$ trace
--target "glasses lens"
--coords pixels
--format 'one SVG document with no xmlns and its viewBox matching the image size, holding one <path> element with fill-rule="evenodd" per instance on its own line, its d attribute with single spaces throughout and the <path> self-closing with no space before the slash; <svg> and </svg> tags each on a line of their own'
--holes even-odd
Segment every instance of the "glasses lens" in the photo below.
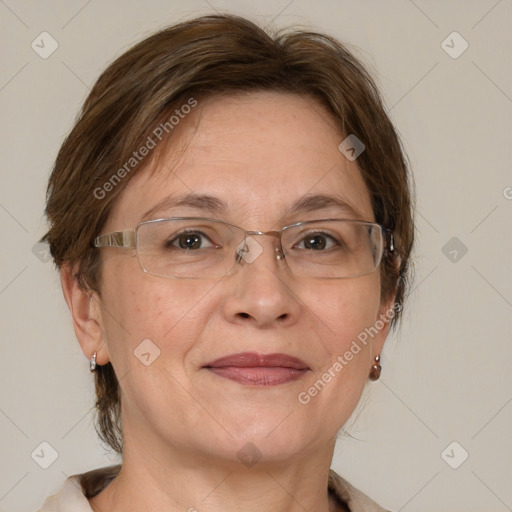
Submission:
<svg viewBox="0 0 512 512">
<path fill-rule="evenodd" d="M 137 251 L 140 264 L 144 271 L 155 276 L 174 278 L 197 278 L 220 277 L 230 272 L 240 260 L 240 248 L 246 246 L 245 231 L 222 221 L 199 218 L 162 219 L 141 223 L 137 229 Z M 346 278 L 366 275 L 376 270 L 381 262 L 385 244 L 384 229 L 376 224 L 359 221 L 337 220 L 307 222 L 285 228 L 282 232 L 282 246 L 290 271 L 297 276 L 327 278 Z M 244 253 L 242 257 L 249 265 L 253 261 Z"/>
<path fill-rule="evenodd" d="M 187 219 L 167 219 L 151 221 L 140 224 L 137 230 L 137 250 L 140 264 L 144 271 L 150 274 L 163 277 L 186 278 L 209 277 L 219 277 L 230 271 L 236 263 L 236 257 L 235 248 L 245 239 L 243 230 L 219 221 L 196 218 Z"/>
<path fill-rule="evenodd" d="M 294 274 L 307 277 L 338 278 L 355 277 L 371 273 L 376 270 L 382 258 L 384 243 L 383 231 L 380 225 L 357 221 L 334 221 L 328 220 L 308 222 L 288 228 L 284 231 L 282 243 L 288 265 Z"/>
</svg>

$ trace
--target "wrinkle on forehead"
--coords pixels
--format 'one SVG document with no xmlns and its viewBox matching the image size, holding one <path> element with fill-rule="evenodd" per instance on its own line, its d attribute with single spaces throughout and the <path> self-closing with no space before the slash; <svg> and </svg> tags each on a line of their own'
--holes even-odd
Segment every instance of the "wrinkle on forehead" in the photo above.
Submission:
<svg viewBox="0 0 512 512">
<path fill-rule="evenodd" d="M 269 223 L 264 219 L 269 215 L 279 217 L 284 215 L 283 210 L 300 197 L 309 194 L 324 194 L 329 192 L 340 197 L 353 208 L 361 212 L 361 216 L 370 221 L 373 216 L 369 194 L 356 162 L 349 162 L 338 150 L 342 135 L 333 118 L 321 104 L 311 99 L 296 95 L 270 92 L 260 92 L 230 97 L 209 98 L 179 125 L 165 153 L 155 159 L 151 167 L 133 178 L 120 199 L 120 212 L 124 222 L 133 223 L 146 211 L 168 196 L 174 194 L 208 194 L 226 202 L 231 214 L 253 216 L 255 221 Z M 127 209 L 136 210 L 134 217 Z"/>
</svg>

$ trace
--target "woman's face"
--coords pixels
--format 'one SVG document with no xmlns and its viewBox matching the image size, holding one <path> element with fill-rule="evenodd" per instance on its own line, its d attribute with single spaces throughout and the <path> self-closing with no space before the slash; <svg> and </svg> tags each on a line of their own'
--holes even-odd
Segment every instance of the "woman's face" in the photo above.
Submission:
<svg viewBox="0 0 512 512">
<path fill-rule="evenodd" d="M 102 248 L 101 321 L 105 344 L 98 354 L 99 365 L 111 360 L 120 383 L 126 447 L 137 444 L 139 449 L 155 448 L 153 457 L 200 454 L 235 461 L 244 457 L 273 461 L 305 456 L 332 445 L 338 431 L 354 410 L 367 379 L 374 355 L 380 353 L 388 325 L 364 343 L 357 342 L 359 334 L 374 326 L 390 304 L 381 304 L 379 272 L 351 279 L 326 279 L 295 277 L 276 256 L 273 236 L 255 238 L 264 250 L 251 264 L 243 260 L 232 273 L 221 278 L 173 279 L 152 276 L 141 270 L 134 250 Z M 103 232 L 133 228 L 143 219 L 176 216 L 210 217 L 227 221 L 248 230 L 276 230 L 299 221 L 332 218 L 374 220 L 369 194 L 355 162 L 348 161 L 338 148 L 343 137 L 326 111 L 312 99 L 289 94 L 261 92 L 236 97 L 218 98 L 202 103 L 176 127 L 172 144 L 185 150 L 166 155 L 150 173 L 149 168 L 133 178 L 120 197 Z M 284 354 L 302 360 L 308 369 L 299 373 L 299 378 L 278 383 L 271 378 L 298 374 L 290 370 L 246 370 L 245 376 L 268 376 L 267 384 L 228 379 L 241 370 L 216 371 L 206 367 L 213 360 L 240 353 L 263 355 Z M 320 196 L 301 210 L 292 212 L 293 206 L 310 196 Z M 190 201 L 190 195 L 216 198 L 208 201 Z M 177 201 L 158 207 L 167 197 Z M 187 196 L 186 204 L 174 204 Z M 350 360 L 343 354 L 352 351 Z"/>
</svg>

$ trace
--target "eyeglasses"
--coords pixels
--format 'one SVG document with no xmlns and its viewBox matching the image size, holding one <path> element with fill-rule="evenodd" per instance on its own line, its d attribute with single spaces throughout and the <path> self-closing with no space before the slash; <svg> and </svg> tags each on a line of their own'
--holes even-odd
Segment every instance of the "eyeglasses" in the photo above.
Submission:
<svg viewBox="0 0 512 512">
<path fill-rule="evenodd" d="M 142 271 L 152 275 L 168 278 L 206 278 L 221 277 L 230 273 L 240 262 L 253 263 L 264 250 L 254 237 L 265 235 L 277 238 L 274 248 L 277 260 L 284 260 L 292 274 L 304 277 L 337 279 L 358 277 L 372 273 L 378 268 L 386 251 L 394 252 L 393 233 L 376 223 L 361 221 L 334 219 L 316 220 L 296 223 L 285 227 L 278 231 L 248 231 L 221 220 L 193 217 L 173 217 L 142 222 L 133 230 L 116 231 L 98 236 L 94 241 L 94 247 L 135 248 Z"/>
</svg>

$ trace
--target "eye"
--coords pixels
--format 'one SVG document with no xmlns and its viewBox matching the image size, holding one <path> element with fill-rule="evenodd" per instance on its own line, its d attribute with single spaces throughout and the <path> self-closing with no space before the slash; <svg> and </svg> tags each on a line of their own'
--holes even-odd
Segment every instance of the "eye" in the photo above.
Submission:
<svg viewBox="0 0 512 512">
<path fill-rule="evenodd" d="M 295 247 L 299 249 L 303 249 L 321 251 L 331 249 L 340 245 L 340 243 L 332 236 L 325 233 L 320 233 L 310 233 L 303 237 Z"/>
<path fill-rule="evenodd" d="M 188 232 L 183 232 L 175 236 L 171 239 L 166 242 L 166 247 L 173 248 L 177 248 L 185 250 L 194 250 L 208 248 L 213 247 L 217 247 L 204 233 L 197 231 L 186 231 Z"/>
</svg>

